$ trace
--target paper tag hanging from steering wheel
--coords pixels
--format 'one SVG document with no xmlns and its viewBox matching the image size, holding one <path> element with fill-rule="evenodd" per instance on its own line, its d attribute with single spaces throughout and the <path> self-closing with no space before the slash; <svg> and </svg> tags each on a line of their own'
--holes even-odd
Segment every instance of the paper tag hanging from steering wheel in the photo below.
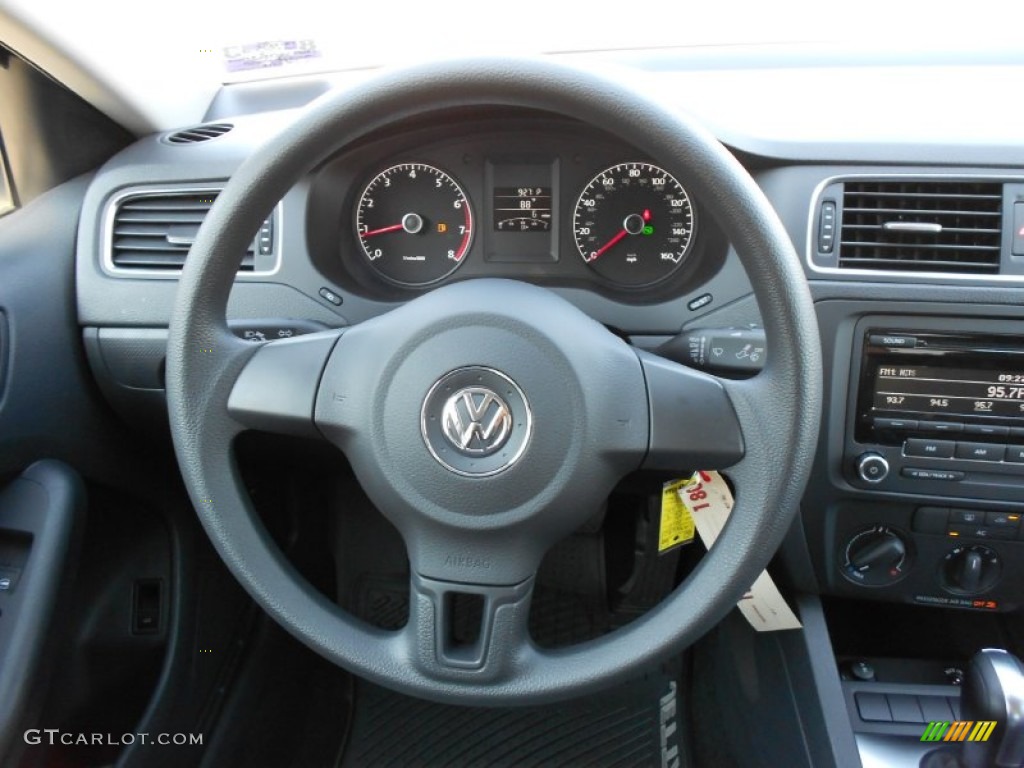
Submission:
<svg viewBox="0 0 1024 768">
<path fill-rule="evenodd" d="M 710 550 L 724 527 L 733 506 L 733 496 L 725 480 L 716 471 L 707 472 L 701 471 L 677 486 L 676 493 L 692 518 L 703 543 Z M 738 608 L 751 625 L 758 631 L 771 631 L 801 628 L 801 623 L 783 597 L 767 571 L 763 571 L 738 604 Z"/>
</svg>

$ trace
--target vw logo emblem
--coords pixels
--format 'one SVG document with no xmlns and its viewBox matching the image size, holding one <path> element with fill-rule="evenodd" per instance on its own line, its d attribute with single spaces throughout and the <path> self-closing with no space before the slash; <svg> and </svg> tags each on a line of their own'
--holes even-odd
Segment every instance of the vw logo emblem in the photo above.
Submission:
<svg viewBox="0 0 1024 768">
<path fill-rule="evenodd" d="M 513 418 L 508 404 L 496 393 L 487 387 L 471 386 L 459 390 L 448 398 L 442 410 L 442 433 L 455 448 L 467 455 L 487 455 L 499 449 L 506 441 L 512 428 Z"/>
<path fill-rule="evenodd" d="M 533 415 L 522 389 L 503 372 L 484 366 L 468 366 L 450 371 L 435 382 L 424 398 L 420 416 L 421 433 L 427 450 L 443 466 L 451 472 L 468 477 L 487 477 L 508 469 L 524 455 L 530 442 L 533 428 Z"/>
</svg>

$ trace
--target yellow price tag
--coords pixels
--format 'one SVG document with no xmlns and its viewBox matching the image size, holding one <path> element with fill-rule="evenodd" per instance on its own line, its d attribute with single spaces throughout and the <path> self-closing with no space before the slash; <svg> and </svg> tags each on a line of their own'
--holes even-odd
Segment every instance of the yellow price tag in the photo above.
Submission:
<svg viewBox="0 0 1024 768">
<path fill-rule="evenodd" d="M 673 548 L 690 542 L 694 539 L 695 531 L 695 526 L 693 518 L 689 510 L 682 501 L 678 491 L 692 484 L 696 480 L 692 477 L 665 483 L 663 487 L 659 525 L 658 552 L 663 553 Z"/>
</svg>

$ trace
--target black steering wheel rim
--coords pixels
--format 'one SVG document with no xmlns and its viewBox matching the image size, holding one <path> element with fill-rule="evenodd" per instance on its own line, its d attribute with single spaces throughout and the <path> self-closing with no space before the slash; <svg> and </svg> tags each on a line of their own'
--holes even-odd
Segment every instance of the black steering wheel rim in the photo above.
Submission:
<svg viewBox="0 0 1024 768">
<path fill-rule="evenodd" d="M 328 659 L 381 684 L 427 698 L 477 704 L 533 703 L 581 694 L 628 677 L 692 643 L 724 616 L 767 564 L 788 529 L 807 480 L 818 434 L 821 392 L 820 346 L 813 307 L 801 265 L 784 229 L 762 192 L 734 157 L 697 123 L 616 82 L 593 74 L 539 60 L 487 59 L 428 65 L 389 72 L 350 90 L 325 97 L 248 159 L 226 185 L 204 222 L 182 275 L 171 324 L 166 373 L 172 435 L 183 478 L 204 527 L 227 566 L 262 607 L 297 638 Z M 257 351 L 229 333 L 224 313 L 241 255 L 270 211 L 301 177 L 337 150 L 376 130 L 428 112 L 470 106 L 528 107 L 577 118 L 626 139 L 681 180 L 720 225 L 745 266 L 759 304 L 771 352 L 766 369 L 748 382 L 723 382 L 743 432 L 747 453 L 729 472 L 737 490 L 736 507 L 720 539 L 686 581 L 649 613 L 622 629 L 584 644 L 543 652 L 526 641 L 499 671 L 468 670 L 437 676 L 409 663 L 410 638 L 372 628 L 338 608 L 303 580 L 266 534 L 241 486 L 232 454 L 232 440 L 245 427 L 228 413 L 232 386 Z M 528 602 L 514 605 L 512 614 L 528 611 Z M 522 614 L 508 619 L 525 624 Z"/>
</svg>

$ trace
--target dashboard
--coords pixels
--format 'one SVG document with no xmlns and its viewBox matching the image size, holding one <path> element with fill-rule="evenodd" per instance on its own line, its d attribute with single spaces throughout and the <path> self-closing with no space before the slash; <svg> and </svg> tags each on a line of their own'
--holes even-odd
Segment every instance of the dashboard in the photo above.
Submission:
<svg viewBox="0 0 1024 768">
<path fill-rule="evenodd" d="M 760 69 L 745 61 L 715 69 L 698 62 L 657 61 L 637 67 L 671 103 L 691 109 L 732 150 L 774 206 L 805 267 L 821 329 L 825 389 L 819 449 L 800 515 L 782 556 L 787 581 L 796 593 L 958 611 L 965 615 L 1010 613 L 1024 604 L 1024 344 L 1024 141 L 1003 131 L 1002 101 L 991 100 L 987 119 L 972 118 L 970 136 L 933 98 L 934 70 L 898 67 L 900 95 L 879 90 L 877 115 L 850 122 L 800 93 L 800 84 L 855 93 L 885 74 L 876 67 L 839 66 L 818 72 L 791 65 Z M 307 171 L 256 234 L 232 292 L 228 315 L 238 335 L 258 341 L 362 322 L 443 284 L 486 276 L 528 281 L 551 289 L 638 346 L 728 375 L 751 375 L 764 363 L 760 316 L 749 279 L 704 201 L 624 138 L 571 118 L 505 107 L 441 111 L 376 130 Z M 315 96 L 340 84 L 327 76 L 289 88 L 252 84 L 214 101 L 205 124 L 227 127 L 208 140 L 177 145 L 173 133 L 146 137 L 116 156 L 94 176 L 84 202 L 78 237 L 78 314 L 92 371 L 111 404 L 131 421 L 159 422 L 163 417 L 162 365 L 177 276 L 196 229 L 225 182 L 257 146 L 280 130 Z M 942 81 L 985 93 L 1000 86 L 984 67 L 949 66 Z M 776 109 L 748 110 L 720 93 L 747 94 L 756 102 L 771 81 L 782 95 Z M 851 704 L 855 731 L 877 733 L 882 726 L 862 721 Z M 1020 77 L 1020 62 L 995 74 Z"/>
<path fill-rule="evenodd" d="M 815 142 L 781 141 L 721 110 L 721 101 L 697 98 L 722 76 L 661 64 L 657 74 L 667 100 L 684 83 L 700 115 L 718 130 L 770 200 L 803 260 L 823 333 L 826 399 L 818 460 L 807 492 L 799 548 L 807 554 L 795 583 L 810 593 L 1001 612 L 1024 604 L 1024 527 L 1019 525 L 1024 480 L 1020 329 L 1024 314 L 1024 147 L 983 146 L 939 131 L 926 110 L 885 138 L 868 129 L 861 144 L 845 141 L 845 127 L 821 124 Z M 698 367 L 739 375 L 755 374 L 768 354 L 759 335 L 760 316 L 749 279 L 704 202 L 623 137 L 571 118 L 530 110 L 495 107 L 437 111 L 379 128 L 337 151 L 295 183 L 255 235 L 232 292 L 228 315 L 240 337 L 258 341 L 357 323 L 384 313 L 439 285 L 486 276 L 528 281 L 550 288 L 635 344 Z M 285 127 L 318 91 L 301 82 L 292 89 L 256 84 L 213 104 L 200 141 L 180 141 L 181 132 L 149 136 L 115 156 L 94 176 L 85 199 L 78 237 L 77 283 L 79 320 L 95 377 L 115 408 L 131 419 L 162 419 L 162 364 L 177 277 L 199 225 L 225 183 L 253 149 Z M 995 556 L 998 566 L 983 582 L 962 583 L 960 549 Z M 975 72 L 964 66 L 949 77 L 964 82 Z M 840 79 L 856 79 L 854 68 L 832 73 Z M 778 70 L 780 81 L 807 73 Z M 795 125 L 811 115 L 809 108 L 792 116 Z"/>
</svg>

